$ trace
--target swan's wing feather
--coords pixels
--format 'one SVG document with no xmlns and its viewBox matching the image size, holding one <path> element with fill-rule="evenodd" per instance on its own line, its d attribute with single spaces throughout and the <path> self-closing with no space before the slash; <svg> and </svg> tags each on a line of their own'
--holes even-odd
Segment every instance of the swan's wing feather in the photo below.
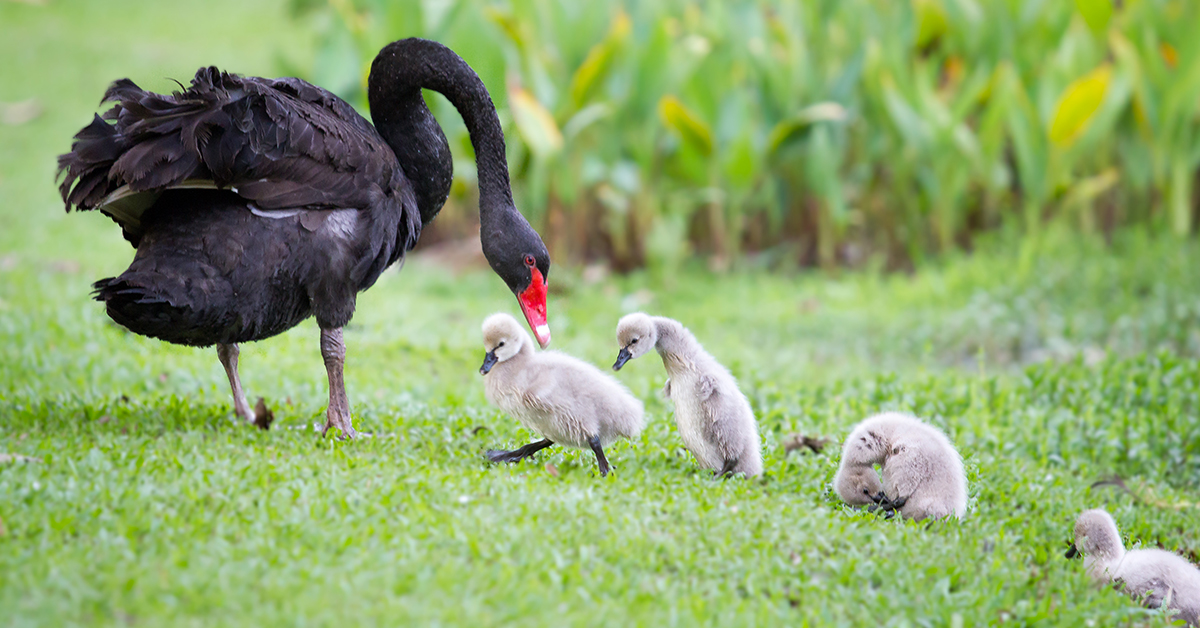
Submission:
<svg viewBox="0 0 1200 628">
<path fill-rule="evenodd" d="M 393 153 L 373 127 L 346 103 L 329 92 L 296 78 L 270 79 L 232 75 L 212 67 L 199 69 L 189 88 L 167 95 L 145 91 L 126 78 L 113 83 L 103 99 L 115 105 L 76 134 L 71 150 L 58 158 L 61 193 L 68 208 L 105 210 L 110 203 L 123 202 L 121 210 L 107 213 L 128 229 L 137 230 L 139 216 L 162 190 L 186 186 L 187 182 L 206 181 L 216 188 L 232 190 L 263 210 L 291 208 L 369 208 L 383 203 L 407 183 Z"/>
</svg>

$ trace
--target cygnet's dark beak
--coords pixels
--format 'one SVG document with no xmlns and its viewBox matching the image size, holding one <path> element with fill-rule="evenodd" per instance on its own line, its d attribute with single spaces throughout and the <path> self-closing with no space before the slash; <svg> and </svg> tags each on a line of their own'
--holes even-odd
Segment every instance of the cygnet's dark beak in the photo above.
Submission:
<svg viewBox="0 0 1200 628">
<path fill-rule="evenodd" d="M 632 357 L 628 348 L 622 348 L 619 352 L 617 359 L 612 368 L 616 371 L 620 370 Z"/>
<path fill-rule="evenodd" d="M 1080 554 L 1075 544 L 1071 543 L 1068 549 L 1065 554 L 1066 559 L 1073 559 L 1075 558 Z"/>
<path fill-rule="evenodd" d="M 498 361 L 498 360 L 494 350 L 487 352 L 479 371 L 481 375 L 486 375 Z"/>
</svg>

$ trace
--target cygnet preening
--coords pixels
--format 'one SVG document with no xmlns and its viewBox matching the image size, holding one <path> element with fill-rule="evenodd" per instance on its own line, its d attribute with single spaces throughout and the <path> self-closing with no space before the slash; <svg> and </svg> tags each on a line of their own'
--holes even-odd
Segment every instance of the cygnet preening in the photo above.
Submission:
<svg viewBox="0 0 1200 628">
<path fill-rule="evenodd" d="M 618 438 L 636 438 L 643 428 L 643 404 L 614 378 L 588 363 L 555 351 L 534 352 L 532 341 L 516 319 L 499 312 L 487 318 L 482 325 L 486 355 L 480 371 L 485 377 L 487 399 L 514 416 L 526 427 L 542 435 L 545 439 L 511 451 L 489 450 L 487 456 L 492 462 L 516 462 L 556 443 L 578 448 L 589 447 L 595 454 L 601 475 L 606 476 L 610 469 L 603 450 Z"/>
<path fill-rule="evenodd" d="M 727 369 L 717 362 L 682 324 L 669 318 L 653 317 L 643 313 L 634 313 L 624 317 L 618 322 L 617 339 L 620 351 L 613 369 L 618 370 L 628 361 L 656 348 L 669 375 L 663 394 L 674 402 L 676 423 L 684 443 L 702 465 L 713 470 L 720 476 L 739 473 L 749 477 L 761 474 L 763 467 L 760 442 L 754 415 L 748 401 Z"/>
<path fill-rule="evenodd" d="M 835 489 L 845 502 L 852 505 L 875 505 L 887 511 L 898 511 L 905 517 L 918 520 L 930 517 L 939 518 L 951 515 L 960 518 L 965 514 L 967 503 L 967 483 L 961 458 L 951 442 L 942 431 L 911 416 L 890 412 L 868 417 L 855 427 L 845 441 L 840 466 L 834 480 Z M 882 466 L 882 481 L 873 466 Z"/>
<path fill-rule="evenodd" d="M 1095 581 L 1102 583 L 1110 582 L 1122 586 L 1127 593 L 1137 598 L 1145 595 L 1144 604 L 1150 608 L 1158 608 L 1163 605 L 1178 611 L 1177 619 L 1184 619 L 1191 626 L 1200 626 L 1200 569 L 1174 553 L 1158 549 L 1142 549 L 1126 551 L 1113 518 L 1103 509 L 1086 510 L 1078 517 L 1074 530 L 1075 541 L 1067 552 L 1068 559 L 1083 553 L 1085 570 Z"/>
</svg>

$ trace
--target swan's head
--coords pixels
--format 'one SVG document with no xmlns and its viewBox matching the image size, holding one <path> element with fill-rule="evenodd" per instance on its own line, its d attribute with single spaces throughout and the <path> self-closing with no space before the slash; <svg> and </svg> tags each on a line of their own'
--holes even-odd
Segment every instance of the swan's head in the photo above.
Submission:
<svg viewBox="0 0 1200 628">
<path fill-rule="evenodd" d="M 540 238 L 527 223 L 521 223 L 522 230 L 515 225 L 505 233 L 493 232 L 492 241 L 484 241 L 483 248 L 485 255 L 494 271 L 502 278 L 516 297 L 523 313 L 540 346 L 544 348 L 549 345 L 551 337 L 547 316 L 548 275 L 550 266 L 549 255 Z M 495 239 L 513 240 L 510 244 L 496 245 Z"/>
<path fill-rule="evenodd" d="M 484 361 L 480 369 L 481 374 L 486 375 L 496 363 L 506 361 L 517 355 L 529 340 L 527 335 L 514 317 L 503 313 L 498 313 L 490 316 L 483 322 L 482 329 L 486 353 Z"/>
<path fill-rule="evenodd" d="M 1074 529 L 1075 540 L 1067 552 L 1067 558 L 1074 558 L 1079 552 L 1090 559 L 1099 559 L 1105 562 L 1109 559 L 1120 556 L 1124 551 L 1124 547 L 1120 537 L 1119 531 L 1111 515 L 1102 509 L 1094 509 L 1082 512 L 1076 522 Z"/>
<path fill-rule="evenodd" d="M 648 315 L 640 312 L 627 315 L 620 319 L 617 328 L 617 342 L 620 349 L 619 354 L 613 369 L 618 370 L 629 360 L 642 356 L 653 348 L 657 342 L 657 331 L 652 318 Z"/>
</svg>

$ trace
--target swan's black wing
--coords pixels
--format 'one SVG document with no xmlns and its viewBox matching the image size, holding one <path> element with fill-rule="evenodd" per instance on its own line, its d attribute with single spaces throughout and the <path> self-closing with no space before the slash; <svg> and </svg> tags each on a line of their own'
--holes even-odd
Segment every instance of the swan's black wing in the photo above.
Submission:
<svg viewBox="0 0 1200 628">
<path fill-rule="evenodd" d="M 146 92 L 126 78 L 113 83 L 101 101 L 117 103 L 76 135 L 70 152 L 59 156 L 60 191 L 68 209 L 99 209 L 115 219 L 136 246 L 140 233 L 140 217 L 163 190 L 171 188 L 208 187 L 233 190 L 261 210 L 289 209 L 376 208 L 390 204 L 406 218 L 401 251 L 411 248 L 419 235 L 421 223 L 410 194 L 398 194 L 408 184 L 394 154 L 373 127 L 349 105 L 331 93 L 297 78 L 269 79 L 232 75 L 210 67 L 199 69 L 189 88 L 167 95 Z"/>
</svg>

